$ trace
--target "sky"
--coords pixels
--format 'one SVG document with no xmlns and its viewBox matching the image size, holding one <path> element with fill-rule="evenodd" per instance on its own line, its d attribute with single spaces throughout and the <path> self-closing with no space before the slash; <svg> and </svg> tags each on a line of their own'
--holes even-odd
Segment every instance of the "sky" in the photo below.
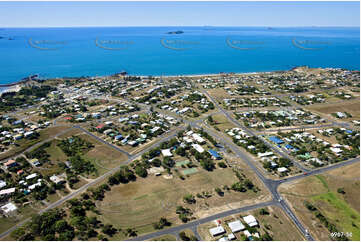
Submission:
<svg viewBox="0 0 361 242">
<path fill-rule="evenodd" d="M 286 27 L 309 26 L 360 26 L 360 2 L 355 2 L 0 2 L 0 27 L 76 27 L 99 26 L 213 26 L 263 26 Z"/>
</svg>

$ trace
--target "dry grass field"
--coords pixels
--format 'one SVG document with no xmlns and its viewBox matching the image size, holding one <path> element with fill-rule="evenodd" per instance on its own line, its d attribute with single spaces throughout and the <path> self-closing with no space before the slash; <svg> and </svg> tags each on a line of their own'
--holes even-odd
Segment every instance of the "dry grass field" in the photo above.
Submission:
<svg viewBox="0 0 361 242">
<path fill-rule="evenodd" d="M 330 240 L 330 233 L 326 227 L 305 207 L 304 202 L 307 201 L 313 204 L 330 222 L 336 226 L 339 232 L 352 232 L 352 238 L 348 239 L 358 241 L 360 238 L 360 176 L 360 169 L 359 162 L 351 165 L 328 172 L 324 174 L 310 177 L 291 183 L 284 184 L 280 187 L 280 191 L 283 195 L 292 205 L 293 209 L 300 220 L 304 223 L 316 240 Z M 344 195 L 338 192 L 339 187 L 344 190 Z"/>
<path fill-rule="evenodd" d="M 268 200 L 269 196 L 265 197 L 265 190 L 254 177 L 249 174 L 246 175 L 262 190 L 256 193 L 249 191 L 243 193 L 232 191 L 225 191 L 223 198 L 217 194 L 214 189 L 226 185 L 230 187 L 237 179 L 233 171 L 229 168 L 222 169 L 218 168 L 212 172 L 202 170 L 189 176 L 184 181 L 176 177 L 170 179 L 166 179 L 162 176 L 158 176 L 150 175 L 146 178 L 138 178 L 137 181 L 112 187 L 111 191 L 107 193 L 103 201 L 99 202 L 97 206 L 101 213 L 99 217 L 104 223 L 110 223 L 118 226 L 121 228 L 135 227 L 139 234 L 153 231 L 152 223 L 157 221 L 162 217 L 167 218 L 173 225 L 182 223 L 175 212 L 176 207 L 180 205 L 191 209 L 195 218 L 201 218 L 219 212 L 253 203 L 258 200 Z M 196 204 L 186 204 L 183 200 L 183 196 L 187 194 L 191 194 L 195 196 L 196 200 Z M 196 193 L 208 192 L 213 195 L 208 198 L 197 198 Z M 118 234 L 114 239 L 123 239 L 122 234 Z"/>
<path fill-rule="evenodd" d="M 215 114 L 217 115 L 212 115 L 212 117 L 215 122 L 215 124 L 211 126 L 216 127 L 221 131 L 223 132 L 227 129 L 230 129 L 236 127 L 236 126 L 229 121 L 225 116 L 224 114 Z"/>
<path fill-rule="evenodd" d="M 175 236 L 170 234 L 168 234 L 158 237 L 150 239 L 150 241 L 175 241 L 177 240 Z"/>
<path fill-rule="evenodd" d="M 353 118 L 341 119 L 345 121 L 350 120 L 360 119 L 360 99 L 352 99 L 354 100 L 347 101 L 343 101 L 337 104 L 317 104 L 306 107 L 306 109 L 309 109 L 310 111 L 314 111 L 318 113 L 326 115 L 330 118 L 334 118 L 335 119 L 331 114 L 331 113 L 340 112 L 346 112 L 351 114 Z"/>
<path fill-rule="evenodd" d="M 84 155 L 87 158 L 94 164 L 98 171 L 98 175 L 101 175 L 105 173 L 109 170 L 122 164 L 122 162 L 126 161 L 127 159 L 126 155 L 116 150 L 86 134 L 80 134 L 79 137 L 86 140 L 90 142 L 94 145 L 94 148 L 93 148 Z"/>
</svg>

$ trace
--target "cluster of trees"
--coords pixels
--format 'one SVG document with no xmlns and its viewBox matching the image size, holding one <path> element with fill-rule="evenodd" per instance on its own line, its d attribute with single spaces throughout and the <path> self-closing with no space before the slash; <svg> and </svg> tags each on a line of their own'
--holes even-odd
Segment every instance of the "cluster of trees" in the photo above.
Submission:
<svg viewBox="0 0 361 242">
<path fill-rule="evenodd" d="M 124 184 L 130 182 L 130 181 L 134 181 L 136 180 L 136 176 L 135 176 L 133 171 L 129 169 L 130 168 L 126 166 L 122 166 L 119 171 L 118 171 L 108 178 L 108 184 L 112 186 L 112 185 L 116 185 L 122 183 Z"/>
<path fill-rule="evenodd" d="M 55 209 L 44 213 L 40 215 L 33 216 L 31 220 L 27 225 L 14 230 L 11 234 L 12 237 L 18 240 L 35 240 L 36 237 L 39 237 L 43 240 L 57 240 L 55 239 L 64 240 L 71 240 L 75 237 L 74 228 L 69 225 L 63 218 L 66 217 L 65 210 Z"/>
<path fill-rule="evenodd" d="M 39 160 L 39 162 L 43 164 L 44 163 L 48 162 L 49 160 L 50 155 L 47 153 L 45 149 L 51 146 L 51 142 L 47 142 L 45 143 L 31 151 L 25 153 L 25 156 L 30 159 L 34 159 L 35 158 Z"/>
<path fill-rule="evenodd" d="M 193 235 L 188 236 L 184 231 L 182 231 L 179 233 L 179 237 L 180 237 L 182 241 L 198 241 L 198 239 Z"/>
<path fill-rule="evenodd" d="M 23 87 L 18 93 L 14 92 L 11 92 L 5 93 L 1 96 L 0 103 L 0 111 L 4 111 L 6 112 L 15 110 L 16 107 L 19 107 L 25 105 L 31 105 L 35 104 L 38 100 L 39 98 L 46 97 L 49 92 L 57 90 L 55 88 L 47 85 L 43 85 L 41 86 Z"/>
<path fill-rule="evenodd" d="M 90 197 L 94 199 L 95 200 L 102 200 L 104 197 L 104 195 L 106 191 L 110 191 L 110 187 L 106 184 L 103 184 L 98 187 L 96 188 L 89 188 L 88 191 L 90 193 Z"/>
<path fill-rule="evenodd" d="M 307 209 L 310 210 L 329 231 L 331 233 L 335 233 L 339 232 L 336 226 L 327 219 L 314 205 L 307 201 L 304 201 L 304 204 Z M 337 240 L 345 241 L 349 240 L 346 236 L 340 233 L 340 236 L 338 237 L 330 237 L 331 239 L 332 240 L 338 239 Z"/>
<path fill-rule="evenodd" d="M 238 171 L 234 170 L 234 172 L 239 181 L 232 184 L 231 189 L 235 191 L 241 192 L 245 192 L 248 190 L 252 190 L 255 192 L 259 191 L 258 190 L 258 188 L 243 174 L 241 175 Z"/>
<path fill-rule="evenodd" d="M 106 235 L 111 237 L 119 231 L 110 224 L 102 224 L 95 216 L 87 216 L 87 212 L 91 211 L 97 214 L 99 213 L 96 209 L 96 205 L 91 199 L 93 194 L 83 193 L 80 199 L 74 199 L 70 200 L 66 203 L 67 213 L 62 209 L 53 209 L 38 215 L 34 215 L 29 223 L 15 230 L 11 234 L 12 237 L 18 240 L 34 240 L 38 238 L 49 241 L 52 240 L 57 240 L 70 241 L 76 238 L 78 240 L 88 240 L 91 238 L 98 238 L 98 240 L 106 240 Z"/>
<path fill-rule="evenodd" d="M 271 150 L 257 137 L 253 136 L 248 138 L 247 138 L 245 143 L 242 143 L 234 137 L 233 140 L 233 142 L 242 147 L 252 154 L 256 155 L 258 153 L 263 153 Z M 256 147 L 254 149 L 250 149 L 247 147 L 252 146 Z"/>
<path fill-rule="evenodd" d="M 81 155 L 77 154 L 76 155 L 69 158 L 69 160 L 72 166 L 72 170 L 76 173 L 74 174 L 79 174 L 84 173 L 89 174 L 93 172 L 96 172 L 96 169 L 94 165 L 89 161 L 84 159 Z"/>
<path fill-rule="evenodd" d="M 191 194 L 187 194 L 183 196 L 183 200 L 185 203 L 192 204 L 196 203 L 196 201 L 195 197 Z"/>
<path fill-rule="evenodd" d="M 81 138 L 76 136 L 72 136 L 72 137 L 65 139 L 61 140 L 57 145 L 61 148 L 66 155 L 70 157 L 70 156 L 74 156 L 77 154 L 83 154 L 90 149 L 94 147 L 92 143 L 85 140 Z"/>
<path fill-rule="evenodd" d="M 156 229 L 162 229 L 167 226 L 171 226 L 171 222 L 169 222 L 166 218 L 162 217 L 158 222 L 153 223 L 153 227 Z"/>
<path fill-rule="evenodd" d="M 205 170 L 209 171 L 213 171 L 214 168 L 215 170 L 215 164 L 212 159 L 210 154 L 207 152 L 200 153 L 198 152 L 193 148 L 192 149 L 191 147 L 190 152 Z"/>
<path fill-rule="evenodd" d="M 192 219 L 191 217 L 193 214 L 189 208 L 185 208 L 181 206 L 177 206 L 176 210 L 176 214 L 180 215 L 179 216 L 179 219 L 184 223 L 185 223 Z"/>
</svg>

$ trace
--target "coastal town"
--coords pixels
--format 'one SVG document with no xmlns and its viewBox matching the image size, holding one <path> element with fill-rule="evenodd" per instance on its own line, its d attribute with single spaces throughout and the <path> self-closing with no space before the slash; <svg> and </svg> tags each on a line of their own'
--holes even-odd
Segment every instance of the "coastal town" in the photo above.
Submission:
<svg viewBox="0 0 361 242">
<path fill-rule="evenodd" d="M 360 240 L 360 185 L 359 181 L 360 127 L 360 72 L 336 68 L 310 68 L 304 66 L 285 71 L 250 73 L 223 73 L 211 75 L 169 76 L 133 76 L 126 73 L 97 77 L 31 79 L 1 91 L 0 114 L 0 235 L 2 240 L 208 240 L 212 241 L 249 240 L 281 240 L 286 241 L 309 240 Z"/>
</svg>

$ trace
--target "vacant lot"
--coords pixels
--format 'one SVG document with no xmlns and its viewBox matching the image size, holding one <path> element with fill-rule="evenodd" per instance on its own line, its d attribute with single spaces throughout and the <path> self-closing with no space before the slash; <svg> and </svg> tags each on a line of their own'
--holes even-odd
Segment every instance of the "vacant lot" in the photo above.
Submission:
<svg viewBox="0 0 361 242">
<path fill-rule="evenodd" d="M 175 236 L 170 234 L 168 234 L 158 237 L 150 239 L 152 241 L 175 241 L 177 240 Z"/>
<path fill-rule="evenodd" d="M 318 112 L 322 114 L 326 114 L 328 117 L 332 117 L 330 113 L 341 112 L 346 112 L 352 115 L 352 118 L 344 119 L 342 120 L 349 120 L 360 119 L 360 101 L 361 100 L 357 99 L 356 100 L 346 101 L 340 103 L 334 104 L 318 104 L 307 107 L 309 110 Z"/>
<path fill-rule="evenodd" d="M 221 131 L 224 132 L 224 130 L 233 128 L 236 126 L 229 121 L 225 115 L 221 114 L 215 114 L 217 115 L 212 115 L 212 120 L 213 118 L 214 124 L 213 123 L 212 126 Z M 207 123 L 211 124 L 208 119 Z"/>
<path fill-rule="evenodd" d="M 297 215 L 310 231 L 316 240 L 330 240 L 330 232 L 311 211 L 306 208 L 305 201 L 312 203 L 323 216 L 327 218 L 328 222 L 334 224 L 339 232 L 352 232 L 352 240 L 360 240 L 360 204 L 360 170 L 359 163 L 358 163 L 328 172 L 324 174 L 310 177 L 292 183 L 281 185 L 280 190 L 285 198 L 289 201 Z"/>
<path fill-rule="evenodd" d="M 100 219 L 105 223 L 110 223 L 119 226 L 120 228 L 135 227 L 139 234 L 153 231 L 152 223 L 157 221 L 162 217 L 166 217 L 173 225 L 181 223 L 176 212 L 176 207 L 180 205 L 191 209 L 195 218 L 204 217 L 219 212 L 251 203 L 260 199 L 265 199 L 265 192 L 264 188 L 259 186 L 262 190 L 256 193 L 252 191 L 248 191 L 244 193 L 232 191 L 225 191 L 223 198 L 214 191 L 216 187 L 230 186 L 238 180 L 231 168 L 217 169 L 212 172 L 208 172 L 199 168 L 200 171 L 191 175 L 184 180 L 177 178 L 167 179 L 161 176 L 157 176 L 149 175 L 146 179 L 138 178 L 137 181 L 112 187 L 111 191 L 106 193 L 105 199 L 96 205 L 101 212 Z M 193 194 L 196 199 L 196 204 L 186 204 L 183 200 L 183 196 L 187 194 Z M 212 196 L 208 198 L 197 198 L 196 193 L 208 192 Z M 252 181 L 258 186 L 258 183 L 251 174 L 247 174 Z"/>
<path fill-rule="evenodd" d="M 86 134 L 80 134 L 79 137 L 90 142 L 94 145 L 94 148 L 93 148 L 85 154 L 85 157 L 91 160 L 96 167 L 98 171 L 99 175 L 100 175 L 113 168 L 121 165 L 121 163 L 122 163 L 127 160 L 127 159 L 126 155 L 118 151 Z"/>
<path fill-rule="evenodd" d="M 198 228 L 199 233 L 203 240 L 217 240 L 225 235 L 226 235 L 232 232 L 226 223 L 231 222 L 236 220 L 240 220 L 244 225 L 245 223 L 242 219 L 242 217 L 252 214 L 257 220 L 260 227 L 256 229 L 262 237 L 266 232 L 276 241 L 296 241 L 303 240 L 303 237 L 293 223 L 282 211 L 279 207 L 271 206 L 264 208 L 270 213 L 267 215 L 260 215 L 260 209 L 253 210 L 239 214 L 223 218 L 220 219 L 223 227 L 227 232 L 222 236 L 212 237 L 210 233 L 209 234 L 209 229 L 216 226 L 214 222 L 207 223 L 200 226 Z M 235 233 L 237 240 L 242 240 L 243 232 L 239 232 Z"/>
</svg>

